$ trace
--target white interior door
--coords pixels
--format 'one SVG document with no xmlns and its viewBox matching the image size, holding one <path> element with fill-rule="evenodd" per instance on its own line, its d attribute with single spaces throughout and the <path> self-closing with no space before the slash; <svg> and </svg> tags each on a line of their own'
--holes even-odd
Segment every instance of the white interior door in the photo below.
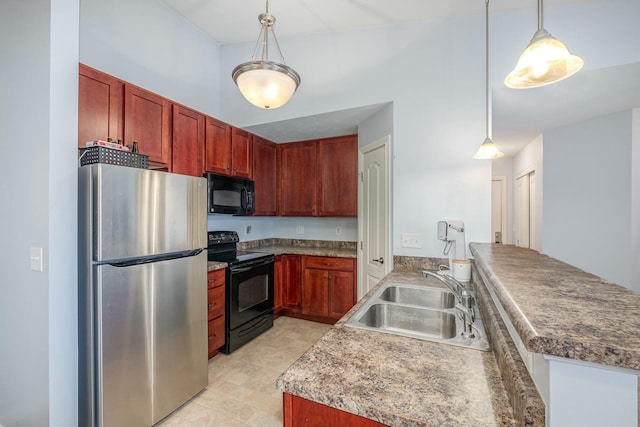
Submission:
<svg viewBox="0 0 640 427">
<path fill-rule="evenodd" d="M 378 283 L 393 267 L 390 243 L 390 182 L 389 178 L 390 158 L 390 137 L 388 136 L 361 149 L 359 155 L 360 180 L 359 185 L 359 227 L 360 247 L 358 283 L 358 298 L 362 297 Z"/>
<path fill-rule="evenodd" d="M 491 195 L 492 199 L 491 218 L 491 238 L 493 243 L 505 243 L 507 239 L 507 231 L 506 224 L 507 220 L 506 213 L 506 197 L 506 177 L 492 177 L 492 188 Z"/>
<path fill-rule="evenodd" d="M 531 211 L 533 210 L 531 202 L 531 195 L 530 191 L 531 177 L 532 173 L 528 173 L 516 179 L 516 216 L 517 220 L 516 227 L 516 240 L 515 245 L 528 248 L 530 247 L 531 225 Z"/>
</svg>

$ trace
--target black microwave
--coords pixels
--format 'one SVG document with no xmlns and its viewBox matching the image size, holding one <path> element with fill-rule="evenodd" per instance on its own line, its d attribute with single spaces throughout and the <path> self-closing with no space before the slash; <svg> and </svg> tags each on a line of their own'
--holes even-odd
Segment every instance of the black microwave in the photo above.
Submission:
<svg viewBox="0 0 640 427">
<path fill-rule="evenodd" d="M 240 215 L 250 215 L 255 212 L 254 197 L 254 181 L 245 179 L 208 173 L 204 175 L 208 182 L 208 213 Z"/>
</svg>

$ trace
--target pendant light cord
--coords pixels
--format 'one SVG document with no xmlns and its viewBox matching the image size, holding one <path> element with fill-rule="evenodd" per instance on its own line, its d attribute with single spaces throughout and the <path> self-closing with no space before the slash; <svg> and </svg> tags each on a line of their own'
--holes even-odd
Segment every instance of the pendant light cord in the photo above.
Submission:
<svg viewBox="0 0 640 427">
<path fill-rule="evenodd" d="M 485 31 L 485 104 L 485 111 L 486 138 L 490 140 L 489 127 L 489 0 L 485 0 L 486 7 L 485 18 L 485 24 L 486 22 Z"/>
</svg>

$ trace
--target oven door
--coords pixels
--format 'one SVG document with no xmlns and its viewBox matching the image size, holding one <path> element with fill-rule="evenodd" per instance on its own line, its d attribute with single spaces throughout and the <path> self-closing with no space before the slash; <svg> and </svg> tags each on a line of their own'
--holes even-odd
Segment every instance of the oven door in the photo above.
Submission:
<svg viewBox="0 0 640 427">
<path fill-rule="evenodd" d="M 274 296 L 274 258 L 270 257 L 266 259 L 258 260 L 236 266 L 231 266 L 228 271 L 229 277 L 227 281 L 228 291 L 227 308 L 228 330 L 233 330 L 257 318 L 264 314 L 273 312 Z"/>
</svg>

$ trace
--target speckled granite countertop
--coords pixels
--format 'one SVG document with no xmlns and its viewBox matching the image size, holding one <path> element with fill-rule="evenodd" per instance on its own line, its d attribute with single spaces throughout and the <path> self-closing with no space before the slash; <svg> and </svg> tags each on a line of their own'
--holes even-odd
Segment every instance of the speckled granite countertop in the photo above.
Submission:
<svg viewBox="0 0 640 427">
<path fill-rule="evenodd" d="M 282 391 L 393 426 L 493 426 L 516 425 L 507 398 L 493 353 L 418 340 L 343 326 L 344 322 L 367 300 L 366 296 L 276 381 L 276 386 Z M 427 279 L 422 278 L 419 270 L 390 273 L 371 291 L 369 295 L 385 283 L 425 283 Z M 433 280 L 428 285 L 435 285 Z"/>
<path fill-rule="evenodd" d="M 208 261 L 208 272 L 209 272 L 225 268 L 227 267 L 227 263 L 224 262 Z"/>
<path fill-rule="evenodd" d="M 492 287 L 528 351 L 552 355 L 624 368 L 640 369 L 640 311 L 640 295 L 634 292 L 535 251 L 508 245 L 471 243 L 470 247 L 478 269 L 487 278 L 486 285 Z"/>
<path fill-rule="evenodd" d="M 262 246 L 251 250 L 258 250 L 256 251 L 271 253 L 275 255 L 287 254 L 296 255 L 302 255 L 323 256 L 332 257 L 355 258 L 357 257 L 357 251 L 354 249 L 350 249 L 330 247 L 310 247 L 291 245 L 271 245 L 267 246 Z"/>
<path fill-rule="evenodd" d="M 257 252 L 263 252 L 278 255 L 286 254 L 351 258 L 357 258 L 356 242 L 328 241 L 306 240 L 284 239 L 275 238 L 255 241 L 243 242 L 238 243 L 238 249 Z M 214 262 L 208 261 L 208 271 L 213 271 L 224 268 L 228 265 L 223 262 Z"/>
</svg>

